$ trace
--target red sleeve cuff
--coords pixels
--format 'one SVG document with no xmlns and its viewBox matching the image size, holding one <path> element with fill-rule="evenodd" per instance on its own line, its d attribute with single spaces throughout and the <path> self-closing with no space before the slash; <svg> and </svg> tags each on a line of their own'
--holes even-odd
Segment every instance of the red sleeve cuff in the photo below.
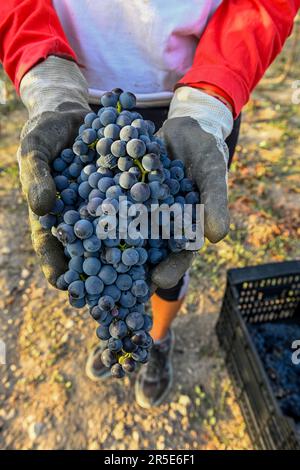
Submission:
<svg viewBox="0 0 300 470">
<path fill-rule="evenodd" d="M 46 59 L 50 55 L 55 55 L 67 58 L 71 60 L 77 60 L 74 52 L 69 44 L 53 5 L 52 0 L 6 0 L 1 4 L 0 13 L 0 60 L 3 64 L 5 71 L 13 82 L 18 92 L 21 79 L 30 69 L 38 63 Z"/>
<path fill-rule="evenodd" d="M 236 119 L 240 113 L 242 108 L 247 101 L 249 96 L 248 86 L 243 82 L 242 78 L 233 71 L 217 65 L 209 65 L 207 66 L 202 66 L 194 67 L 188 71 L 182 79 L 177 83 L 197 88 L 203 88 L 203 84 L 206 83 L 215 87 L 218 92 L 222 96 L 229 101 L 232 106 L 234 119 Z"/>
<path fill-rule="evenodd" d="M 16 67 L 16 72 L 14 82 L 17 92 L 19 92 L 20 83 L 24 75 L 32 68 L 40 62 L 46 59 L 48 56 L 53 55 L 57 56 L 71 60 L 76 61 L 76 57 L 75 54 L 70 47 L 66 44 L 61 44 L 59 40 L 48 39 L 48 40 L 44 42 L 37 45 L 33 44 L 25 48 Z"/>
</svg>

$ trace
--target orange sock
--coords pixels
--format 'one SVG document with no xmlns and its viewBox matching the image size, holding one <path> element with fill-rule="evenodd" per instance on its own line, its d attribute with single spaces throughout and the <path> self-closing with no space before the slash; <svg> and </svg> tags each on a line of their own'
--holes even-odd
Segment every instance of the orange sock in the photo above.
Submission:
<svg viewBox="0 0 300 470">
<path fill-rule="evenodd" d="M 181 308 L 184 298 L 174 301 L 167 301 L 162 299 L 155 294 L 151 298 L 152 311 L 153 319 L 153 325 L 152 329 L 150 333 L 154 341 L 158 341 L 165 338 L 172 322 Z"/>
</svg>

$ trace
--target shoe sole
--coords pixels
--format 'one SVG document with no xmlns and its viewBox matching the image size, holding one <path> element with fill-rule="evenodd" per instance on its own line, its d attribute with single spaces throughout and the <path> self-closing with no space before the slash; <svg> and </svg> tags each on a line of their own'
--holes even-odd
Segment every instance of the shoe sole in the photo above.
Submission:
<svg viewBox="0 0 300 470">
<path fill-rule="evenodd" d="M 171 358 L 170 363 L 170 381 L 165 391 L 158 400 L 151 404 L 145 401 L 144 401 L 143 397 L 139 394 L 138 385 L 138 376 L 135 383 L 135 398 L 137 403 L 140 407 L 144 409 L 148 409 L 159 406 L 161 405 L 170 392 L 172 388 L 173 384 L 173 380 L 174 376 L 173 372 L 172 357 L 175 341 L 175 335 L 173 330 L 169 330 L 171 331 L 171 342 L 170 353 L 169 353 Z"/>
</svg>

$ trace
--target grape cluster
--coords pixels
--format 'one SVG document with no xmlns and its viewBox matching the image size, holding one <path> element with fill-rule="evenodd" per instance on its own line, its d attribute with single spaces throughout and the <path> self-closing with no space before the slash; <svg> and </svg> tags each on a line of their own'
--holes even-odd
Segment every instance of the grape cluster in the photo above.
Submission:
<svg viewBox="0 0 300 470">
<path fill-rule="evenodd" d="M 261 324 L 249 324 L 248 327 L 257 349 L 268 375 L 275 395 L 284 414 L 291 417 L 300 423 L 300 364 L 292 364 L 292 351 L 291 346 L 294 340 L 300 338 L 300 325 L 295 322 L 291 323 L 279 322 L 266 322 Z"/>
<path fill-rule="evenodd" d="M 199 195 L 190 179 L 186 177 L 183 163 L 179 160 L 172 160 L 168 158 L 163 141 L 155 135 L 155 127 L 152 121 L 146 120 L 135 110 L 136 97 L 131 93 L 116 89 L 102 95 L 99 113 L 89 112 L 86 116 L 72 148 L 65 149 L 52 163 L 52 172 L 57 191 L 57 197 L 51 213 L 40 217 L 41 225 L 52 232 L 65 247 L 65 255 L 69 259 L 68 270 L 57 281 L 57 288 L 68 291 L 70 304 L 78 309 L 88 305 L 92 316 L 99 324 L 96 335 L 107 344 L 102 356 L 105 366 L 110 367 L 112 375 L 119 377 L 134 370 L 137 362 L 146 363 L 152 342 L 149 332 L 152 327 L 152 318 L 145 313 L 144 305 L 149 299 L 148 274 L 152 267 L 166 258 L 170 252 L 179 252 L 185 248 L 186 239 L 165 239 L 103 237 L 103 228 L 107 227 L 111 218 L 110 214 L 112 207 L 116 214 L 121 213 L 119 205 L 124 204 L 128 207 L 134 204 L 143 203 L 150 215 L 153 205 L 194 204 L 199 203 Z"/>
</svg>

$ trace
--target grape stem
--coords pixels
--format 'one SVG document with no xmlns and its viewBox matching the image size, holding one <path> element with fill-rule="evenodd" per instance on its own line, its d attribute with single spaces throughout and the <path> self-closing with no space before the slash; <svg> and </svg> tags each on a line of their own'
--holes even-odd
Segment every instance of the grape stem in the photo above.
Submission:
<svg viewBox="0 0 300 470">
<path fill-rule="evenodd" d="M 98 139 L 95 140 L 95 141 L 88 145 L 88 148 L 91 149 L 95 149 L 96 146 L 98 141 L 100 140 Z"/>
<path fill-rule="evenodd" d="M 142 165 L 138 159 L 134 159 L 134 163 L 140 170 L 142 174 L 142 178 L 141 181 L 144 182 L 145 182 L 145 179 L 148 172 L 144 169 Z"/>
</svg>

